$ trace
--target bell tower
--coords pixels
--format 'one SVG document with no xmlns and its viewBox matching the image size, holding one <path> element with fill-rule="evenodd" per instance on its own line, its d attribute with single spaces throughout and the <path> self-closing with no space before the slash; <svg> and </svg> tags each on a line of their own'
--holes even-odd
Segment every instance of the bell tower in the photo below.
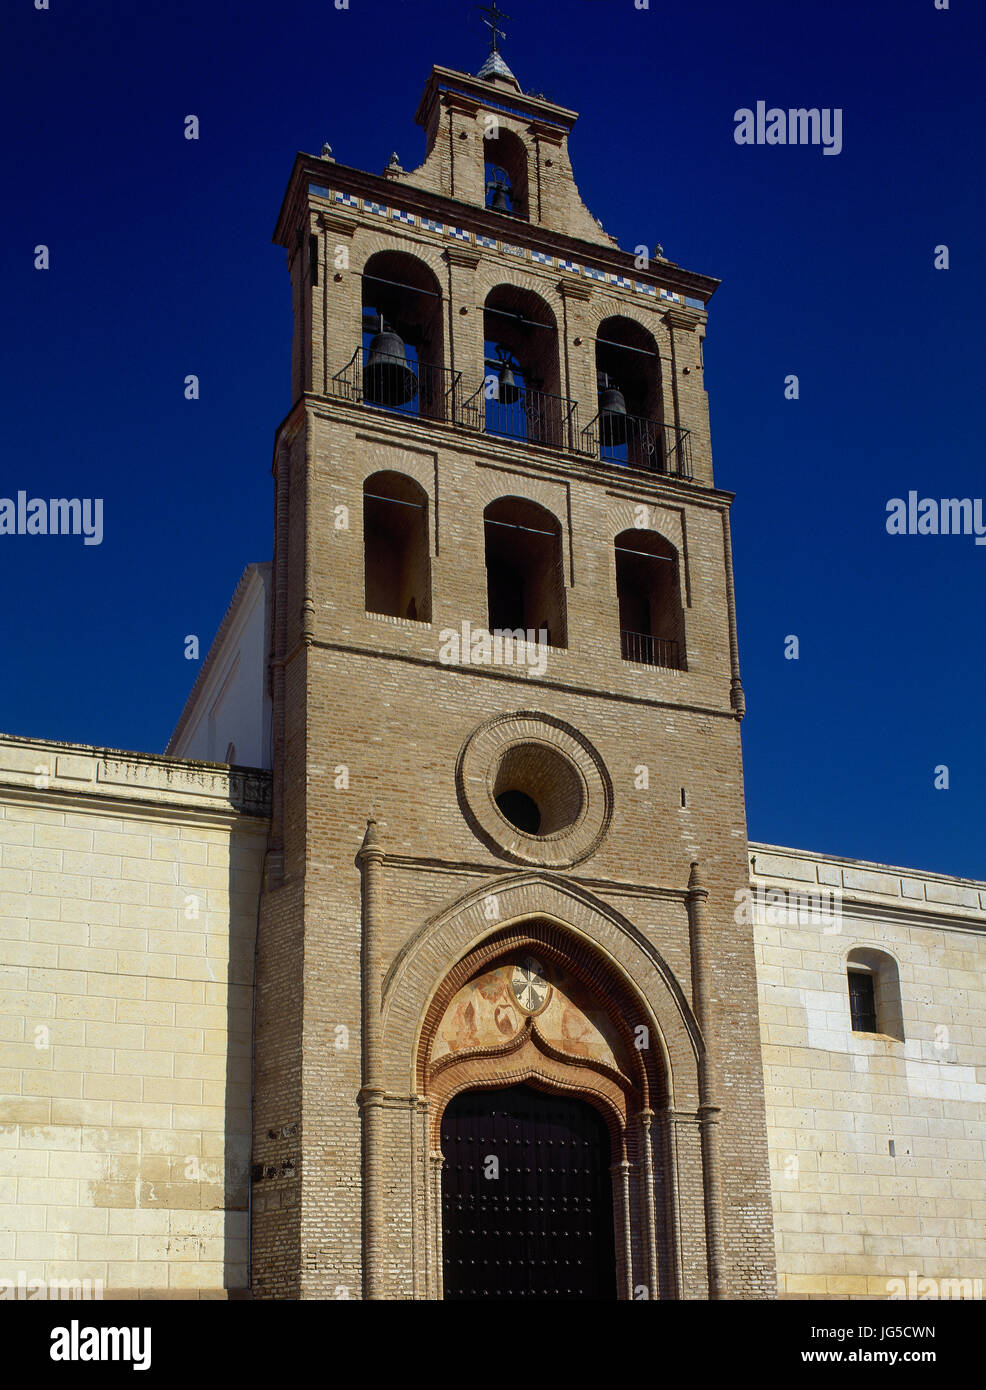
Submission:
<svg viewBox="0 0 986 1390">
<path fill-rule="evenodd" d="M 496 45 L 477 76 L 434 67 L 416 113 L 427 140 L 423 164 L 370 174 L 323 156 L 297 155 L 274 235 L 286 252 L 293 297 L 292 408 L 276 432 L 271 689 L 274 713 L 274 808 L 258 936 L 251 1276 L 257 1296 L 421 1299 L 498 1297 L 763 1298 L 774 1293 L 773 1244 L 752 933 L 734 914 L 748 875 L 739 723 L 744 709 L 738 664 L 727 494 L 714 481 L 701 350 L 715 280 L 655 255 L 645 263 L 619 248 L 581 201 L 567 153 L 575 112 L 522 90 Z"/>
</svg>

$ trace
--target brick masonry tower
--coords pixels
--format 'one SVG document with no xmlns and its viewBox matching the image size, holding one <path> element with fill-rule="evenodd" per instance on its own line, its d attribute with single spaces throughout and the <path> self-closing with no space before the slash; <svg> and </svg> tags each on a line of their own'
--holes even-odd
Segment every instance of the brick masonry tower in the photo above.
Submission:
<svg viewBox="0 0 986 1390">
<path fill-rule="evenodd" d="M 297 156 L 274 236 L 287 253 L 294 302 L 292 409 L 276 433 L 273 639 L 274 810 L 259 924 L 251 1274 L 257 1297 L 760 1299 L 774 1295 L 774 1260 L 752 931 L 734 921 L 735 892 L 748 884 L 728 494 L 714 485 L 702 357 L 707 302 L 718 283 L 656 256 L 642 265 L 618 247 L 580 200 L 567 153 L 576 113 L 523 91 L 495 48 L 477 77 L 435 66 L 416 114 L 428 146 L 422 166 L 370 175 L 323 156 Z"/>
</svg>

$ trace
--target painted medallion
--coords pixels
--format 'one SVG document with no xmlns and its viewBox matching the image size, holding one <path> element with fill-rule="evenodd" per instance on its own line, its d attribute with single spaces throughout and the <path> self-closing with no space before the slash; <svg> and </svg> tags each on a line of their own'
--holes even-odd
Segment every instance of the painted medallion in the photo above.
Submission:
<svg viewBox="0 0 986 1390">
<path fill-rule="evenodd" d="M 513 993 L 520 1007 L 530 1014 L 537 1013 L 544 1005 L 551 990 L 541 964 L 531 955 L 520 960 L 514 967 L 511 978 L 511 982 Z"/>
</svg>

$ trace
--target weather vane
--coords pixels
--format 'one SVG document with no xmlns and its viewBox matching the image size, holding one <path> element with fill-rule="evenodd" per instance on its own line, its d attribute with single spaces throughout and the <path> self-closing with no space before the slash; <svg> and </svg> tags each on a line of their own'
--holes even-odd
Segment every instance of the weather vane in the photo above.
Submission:
<svg viewBox="0 0 986 1390">
<path fill-rule="evenodd" d="M 475 5 L 481 14 L 490 16 L 481 21 L 491 30 L 491 53 L 498 53 L 497 37 L 505 39 L 506 35 L 504 31 L 498 27 L 498 21 L 510 21 L 511 17 L 498 9 L 495 0 L 488 6 Z"/>
</svg>

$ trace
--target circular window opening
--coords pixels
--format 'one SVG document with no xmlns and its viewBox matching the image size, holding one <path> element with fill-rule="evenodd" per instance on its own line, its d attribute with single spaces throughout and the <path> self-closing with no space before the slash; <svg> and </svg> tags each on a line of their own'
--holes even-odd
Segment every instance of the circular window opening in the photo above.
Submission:
<svg viewBox="0 0 986 1390">
<path fill-rule="evenodd" d="M 496 804 L 506 819 L 518 829 L 528 834 L 537 835 L 541 825 L 541 812 L 536 802 L 523 791 L 514 789 L 505 791 L 496 796 Z"/>
<path fill-rule="evenodd" d="M 565 756 L 546 744 L 527 742 L 508 747 L 497 765 L 492 787 L 493 798 L 502 815 L 516 828 L 527 834 L 547 837 L 568 829 L 581 817 L 584 805 L 584 785 L 578 769 Z"/>
</svg>

